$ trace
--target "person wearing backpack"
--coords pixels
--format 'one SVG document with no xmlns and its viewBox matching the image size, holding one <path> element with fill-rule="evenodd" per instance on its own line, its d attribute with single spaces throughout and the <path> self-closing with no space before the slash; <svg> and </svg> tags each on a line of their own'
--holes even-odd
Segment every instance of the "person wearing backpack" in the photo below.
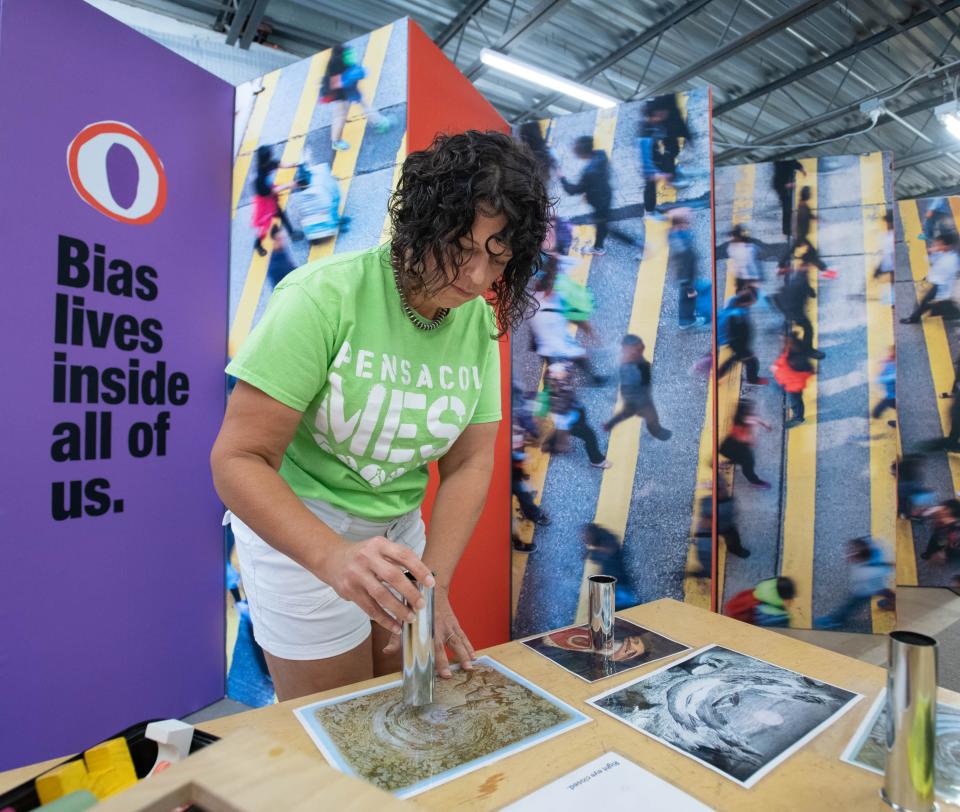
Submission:
<svg viewBox="0 0 960 812">
<path fill-rule="evenodd" d="M 334 151 L 342 151 L 350 148 L 350 144 L 342 138 L 350 107 L 354 103 L 360 104 L 368 119 L 379 133 L 385 132 L 391 128 L 392 122 L 370 106 L 364 98 L 359 88 L 359 82 L 366 77 L 366 69 L 358 62 L 355 48 L 351 45 L 337 44 L 332 49 L 324 75 L 321 80 L 320 103 L 331 103 L 333 107 L 333 117 L 331 125 L 331 146 Z"/>
<path fill-rule="evenodd" d="M 771 371 L 776 381 L 784 390 L 793 413 L 791 417 L 783 426 L 788 429 L 803 423 L 805 410 L 803 398 L 803 392 L 808 381 L 815 373 L 813 365 L 801 347 L 795 335 L 791 332 L 786 336 L 784 350 L 771 367 Z"/>
<path fill-rule="evenodd" d="M 620 368 L 620 393 L 623 403 L 622 408 L 603 425 L 604 431 L 609 432 L 619 423 L 634 416 L 641 417 L 649 433 L 658 440 L 667 441 L 672 435 L 672 431 L 661 426 L 652 395 L 651 372 L 651 364 L 644 356 L 645 345 L 640 337 L 632 334 L 627 334 L 622 341 L 622 358 Z"/>
<path fill-rule="evenodd" d="M 746 374 L 747 383 L 757 385 L 766 385 L 769 379 L 759 376 L 759 361 L 753 350 L 753 327 L 749 311 L 757 299 L 755 291 L 749 287 L 732 296 L 718 318 L 718 345 L 728 345 L 732 352 L 717 370 L 718 379 L 724 377 L 736 362 L 742 363 Z"/>
<path fill-rule="evenodd" d="M 724 607 L 723 614 L 738 620 L 758 626 L 787 628 L 790 620 L 789 607 L 796 594 L 795 584 L 791 578 L 782 576 L 762 580 L 754 588 L 741 591 L 730 598 Z"/>
</svg>

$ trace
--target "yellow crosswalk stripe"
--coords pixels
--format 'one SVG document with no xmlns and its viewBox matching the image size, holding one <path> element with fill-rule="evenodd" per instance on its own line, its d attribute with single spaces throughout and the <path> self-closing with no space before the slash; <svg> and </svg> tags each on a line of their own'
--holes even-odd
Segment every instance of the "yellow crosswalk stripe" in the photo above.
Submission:
<svg viewBox="0 0 960 812">
<path fill-rule="evenodd" d="M 622 542 L 626 529 L 637 466 L 643 420 L 632 418 L 619 423 L 609 434 L 607 457 L 613 466 L 603 472 L 594 522 L 613 532 Z M 640 336 L 646 345 L 645 358 L 653 365 L 669 252 L 667 239 L 669 223 L 648 220 L 646 224 L 643 255 L 637 275 L 632 309 L 627 332 Z M 588 608 L 587 577 L 597 571 L 592 561 L 585 569 L 575 623 L 586 623 Z M 623 406 L 623 399 L 618 395 L 615 412 Z"/>
<path fill-rule="evenodd" d="M 404 133 L 396 155 L 391 185 L 391 194 L 396 190 L 402 170 L 402 165 L 406 157 L 407 143 L 407 134 Z M 381 233 L 380 242 L 383 243 L 389 240 L 391 236 L 391 220 L 389 210 L 385 217 L 384 224 Z"/>
<path fill-rule="evenodd" d="M 281 69 L 266 74 L 263 78 L 260 92 L 256 95 L 252 113 L 248 121 L 242 142 L 233 169 L 232 191 L 233 195 L 231 219 L 235 217 L 243 189 L 260 137 L 280 75 Z"/>
<path fill-rule="evenodd" d="M 871 411 L 869 429 L 871 523 L 871 534 L 877 544 L 883 548 L 889 560 L 894 560 L 896 536 L 896 483 L 889 470 L 896 457 L 896 430 L 887 424 L 888 414 L 873 419 L 872 408 L 885 397 L 885 388 L 876 381 L 879 367 L 894 343 L 892 305 L 884 302 L 882 296 L 890 291 L 889 281 L 873 278 L 880 257 L 881 237 L 885 226 L 886 200 L 884 188 L 883 155 L 878 152 L 860 157 L 860 181 L 862 208 L 864 260 L 863 269 L 866 284 L 867 342 L 869 389 L 868 407 Z M 875 596 L 871 602 L 872 631 L 877 634 L 889 633 L 895 627 L 896 619 L 894 610 L 880 608 Z"/>
<path fill-rule="evenodd" d="M 348 115 L 341 138 L 350 144 L 350 148 L 336 152 L 331 169 L 332 175 L 338 180 L 340 188 L 340 214 L 344 211 L 351 182 L 354 176 L 359 153 L 368 124 L 368 119 L 359 105 L 351 105 L 351 111 L 358 111 L 353 115 Z M 358 83 L 358 88 L 364 99 L 372 106 L 375 99 L 376 89 L 378 85 L 393 28 L 392 24 L 371 32 L 362 63 L 366 71 L 366 77 Z M 308 258 L 310 262 L 333 255 L 339 231 L 331 237 L 312 244 Z"/>
<path fill-rule="evenodd" d="M 330 49 L 313 56 L 308 71 L 280 162 L 287 165 L 299 164 L 305 142 L 305 138 L 317 101 L 321 80 L 330 56 Z M 228 356 L 233 357 L 249 333 L 260 297 L 269 261 L 269 255 L 261 257 L 254 251 L 246 275 L 239 302 L 230 331 L 228 343 Z M 295 169 L 277 170 L 275 184 L 282 185 L 292 180 Z"/>
<path fill-rule="evenodd" d="M 539 442 L 526 448 L 525 469 L 528 475 L 527 486 L 536 491 L 535 504 L 540 505 L 550 460 L 550 454 L 542 450 Z M 617 108 L 598 112 L 594 130 L 594 148 L 605 150 L 609 156 L 612 152 L 617 116 Z M 516 616 L 523 579 L 530 554 L 512 551 L 511 586 L 512 617 Z M 588 254 L 579 256 L 576 266 L 570 269 L 567 274 L 575 282 L 586 286 L 593 256 Z M 591 225 L 576 225 L 572 230 L 573 251 L 579 246 L 592 244 L 595 238 L 595 227 Z M 536 526 L 525 519 L 518 523 L 515 535 L 519 541 L 527 544 L 532 543 L 536 532 Z M 548 418 L 542 424 L 540 440 L 546 439 L 553 429 Z M 550 120 L 540 120 L 541 132 L 546 138 Z M 516 497 L 512 501 L 515 515 L 520 515 Z M 538 394 L 543 388 L 542 374 L 538 386 Z M 577 328 L 570 324 L 569 328 L 573 334 Z"/>
<path fill-rule="evenodd" d="M 729 435 L 733 418 L 740 396 L 742 377 L 742 367 L 738 364 L 731 369 L 720 383 L 717 416 L 717 441 Z M 733 208 L 731 218 L 731 227 L 740 224 L 747 226 L 751 223 L 756 180 L 756 164 L 747 164 L 739 167 L 739 172 L 734 192 Z M 725 544 L 718 543 L 716 547 L 718 608 L 722 611 L 725 583 L 725 574 L 727 554 Z M 732 496 L 734 490 L 734 467 L 728 463 L 721 470 L 719 457 L 715 470 Z M 720 307 L 736 292 L 736 280 L 734 274 L 728 269 L 725 280 L 725 288 Z M 727 346 L 718 351 L 718 365 L 732 352 Z M 717 379 L 711 377 L 711 388 Z"/>
<path fill-rule="evenodd" d="M 817 375 L 810 378 L 804 393 L 805 422 L 786 432 L 786 494 L 783 519 L 783 550 L 781 575 L 792 578 L 796 586 L 796 595 L 791 610 L 791 626 L 799 628 L 812 628 L 813 561 L 816 496 L 817 410 Z M 802 184 L 811 187 L 811 201 L 818 201 L 817 158 L 801 159 L 806 175 Z M 807 314 L 813 326 L 813 346 L 817 346 L 817 298 L 808 301 Z M 809 239 L 812 245 L 817 246 L 817 220 L 811 220 Z M 814 268 L 809 275 L 810 286 L 818 292 L 818 273 Z M 795 190 L 799 192 L 801 186 L 799 179 Z"/>
</svg>

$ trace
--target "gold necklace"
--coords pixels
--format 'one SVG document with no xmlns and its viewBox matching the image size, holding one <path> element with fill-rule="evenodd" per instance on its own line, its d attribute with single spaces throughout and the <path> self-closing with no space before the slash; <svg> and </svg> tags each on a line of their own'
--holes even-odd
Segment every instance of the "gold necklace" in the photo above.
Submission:
<svg viewBox="0 0 960 812">
<path fill-rule="evenodd" d="M 419 329 L 426 331 L 437 329 L 442 323 L 449 312 L 449 308 L 440 308 L 435 317 L 431 320 L 427 320 L 416 311 L 409 303 L 402 287 L 398 270 L 394 268 L 393 273 L 397 289 L 403 310 L 410 321 Z"/>
</svg>

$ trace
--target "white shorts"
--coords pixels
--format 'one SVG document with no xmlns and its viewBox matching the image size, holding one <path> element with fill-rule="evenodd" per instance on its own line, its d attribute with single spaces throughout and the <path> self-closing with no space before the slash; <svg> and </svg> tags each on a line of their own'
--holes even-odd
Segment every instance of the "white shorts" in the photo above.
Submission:
<svg viewBox="0 0 960 812">
<path fill-rule="evenodd" d="M 347 652 L 361 644 L 371 634 L 371 621 L 368 615 L 354 603 L 341 598 L 332 588 L 303 567 L 268 544 L 229 510 L 223 521 L 230 522 L 235 537 L 243 588 L 249 607 L 254 637 L 263 649 L 275 657 L 292 660 L 310 660 L 330 658 Z M 322 522 L 347 541 L 359 541 L 380 535 L 408 547 L 421 557 L 425 544 L 425 528 L 419 508 L 388 522 L 376 522 L 356 517 L 319 500 L 303 499 L 304 503 Z"/>
</svg>

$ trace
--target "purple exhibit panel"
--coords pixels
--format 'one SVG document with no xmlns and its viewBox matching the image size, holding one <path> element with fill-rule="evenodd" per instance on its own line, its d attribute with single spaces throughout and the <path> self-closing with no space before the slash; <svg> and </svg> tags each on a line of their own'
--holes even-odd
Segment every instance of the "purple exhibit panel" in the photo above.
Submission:
<svg viewBox="0 0 960 812">
<path fill-rule="evenodd" d="M 0 378 L 3 388 L 0 485 L 0 770 L 73 752 L 145 718 L 181 716 L 224 696 L 223 550 L 219 504 L 209 473 L 208 455 L 223 412 L 231 169 L 232 87 L 79 0 L 0 0 L 0 171 L 6 192 L 0 198 L 0 236 L 6 292 L 0 299 Z"/>
</svg>

